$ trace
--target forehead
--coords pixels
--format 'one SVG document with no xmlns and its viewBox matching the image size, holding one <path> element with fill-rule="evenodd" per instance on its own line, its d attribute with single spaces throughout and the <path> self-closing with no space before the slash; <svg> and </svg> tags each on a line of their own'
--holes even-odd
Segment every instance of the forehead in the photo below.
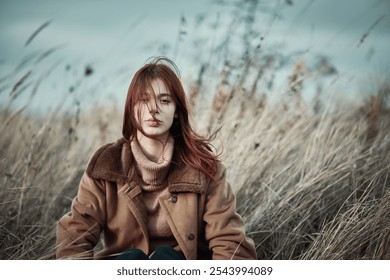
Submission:
<svg viewBox="0 0 390 280">
<path fill-rule="evenodd" d="M 164 82 L 160 79 L 155 79 L 150 83 L 150 87 L 149 87 L 145 89 L 146 93 L 150 94 L 154 94 L 156 95 L 170 93 Z"/>
</svg>

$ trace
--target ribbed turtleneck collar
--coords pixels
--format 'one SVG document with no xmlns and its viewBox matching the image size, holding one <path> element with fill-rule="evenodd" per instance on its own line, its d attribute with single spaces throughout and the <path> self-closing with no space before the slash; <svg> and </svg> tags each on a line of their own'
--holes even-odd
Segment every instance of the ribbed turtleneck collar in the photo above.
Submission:
<svg viewBox="0 0 390 280">
<path fill-rule="evenodd" d="M 170 136 L 165 145 L 163 153 L 159 159 L 157 163 L 149 160 L 143 152 L 137 140 L 131 141 L 131 149 L 137 164 L 138 170 L 143 180 L 147 184 L 144 186 L 141 188 L 146 191 L 155 191 L 164 188 L 162 184 L 168 173 L 172 157 L 174 145 L 174 140 Z"/>
</svg>

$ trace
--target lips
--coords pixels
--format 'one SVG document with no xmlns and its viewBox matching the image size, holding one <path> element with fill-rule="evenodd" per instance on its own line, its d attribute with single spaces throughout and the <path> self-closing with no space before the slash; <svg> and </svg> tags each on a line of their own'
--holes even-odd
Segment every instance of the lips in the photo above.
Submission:
<svg viewBox="0 0 390 280">
<path fill-rule="evenodd" d="M 146 120 L 147 125 L 151 126 L 152 127 L 156 127 L 160 125 L 161 123 L 161 121 L 157 119 L 150 119 Z"/>
</svg>

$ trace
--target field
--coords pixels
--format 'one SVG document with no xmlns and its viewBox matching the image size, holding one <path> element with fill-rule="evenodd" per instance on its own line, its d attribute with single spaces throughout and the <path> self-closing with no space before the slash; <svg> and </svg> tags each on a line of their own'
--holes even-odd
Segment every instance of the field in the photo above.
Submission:
<svg viewBox="0 0 390 280">
<path fill-rule="evenodd" d="M 215 142 L 216 148 L 225 150 L 221 158 L 227 167 L 229 180 L 237 194 L 239 211 L 247 222 L 248 233 L 255 240 L 259 259 L 390 259 L 390 184 L 389 180 L 390 154 L 390 115 L 385 102 L 390 90 L 386 87 L 362 104 L 328 108 L 319 101 L 310 103 L 304 101 L 298 93 L 287 95 L 284 101 L 269 105 L 266 98 L 251 96 L 240 87 L 217 87 L 213 101 L 206 106 L 200 92 L 202 87 L 197 84 L 190 89 L 190 98 L 194 104 L 194 122 L 200 124 L 199 130 L 205 133 L 223 123 L 219 138 Z M 97 104 L 90 110 L 80 110 L 78 114 L 66 116 L 54 112 L 42 117 L 34 117 L 21 110 L 15 112 L 2 107 L 0 114 L 1 132 L 0 149 L 1 153 L 0 170 L 1 181 L 0 259 L 53 259 L 56 221 L 68 210 L 77 190 L 79 180 L 89 158 L 97 147 L 121 137 L 122 109 L 113 104 L 104 106 Z M 13 87 L 17 91 L 22 83 Z M 95 110 L 100 112 L 97 119 Z"/>
<path fill-rule="evenodd" d="M 199 62 L 199 71 L 195 77 L 184 77 L 183 81 L 191 105 L 193 122 L 198 131 L 206 135 L 221 128 L 214 145 L 218 151 L 224 150 L 221 158 L 228 170 L 228 179 L 237 195 L 238 211 L 246 221 L 248 235 L 254 239 L 259 259 L 390 259 L 390 87 L 387 76 L 376 90 L 357 102 L 338 102 L 337 95 L 348 94 L 334 92 L 327 82 L 307 99 L 303 93 L 308 85 L 325 76 L 332 80 L 335 71 L 326 59 L 322 59 L 315 69 L 308 67 L 304 61 L 289 57 L 294 66 L 283 90 L 272 88 L 273 77 L 283 57 L 276 53 L 266 53 L 248 37 L 243 36 L 245 51 L 237 56 L 238 64 L 232 64 L 226 45 L 221 44 L 222 53 L 217 45 L 210 55 L 218 67 L 212 68 L 209 63 Z M 58 49 L 51 49 L 34 55 L 23 61 L 18 69 L 0 79 L 0 134 L 0 259 L 53 259 L 55 250 L 55 228 L 57 220 L 68 211 L 72 200 L 76 195 L 79 181 L 89 159 L 97 147 L 121 138 L 123 104 L 112 102 L 90 102 L 88 106 L 80 106 L 76 97 L 71 113 L 54 109 L 38 115 L 29 112 L 29 102 L 38 95 L 46 74 L 38 65 Z M 77 84 L 95 74 L 87 67 L 81 80 L 73 81 Z M 253 35 L 251 21 L 245 24 L 247 35 Z M 25 100 L 25 106 L 14 106 L 21 98 Z M 76 87 L 59 91 L 78 91 Z"/>
</svg>

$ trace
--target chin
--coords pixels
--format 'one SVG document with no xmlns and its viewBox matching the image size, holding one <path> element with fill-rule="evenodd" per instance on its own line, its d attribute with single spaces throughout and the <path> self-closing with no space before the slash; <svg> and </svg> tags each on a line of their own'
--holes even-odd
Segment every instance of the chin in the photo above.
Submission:
<svg viewBox="0 0 390 280">
<path fill-rule="evenodd" d="M 160 137 L 164 138 L 168 133 L 169 132 L 163 131 L 164 132 L 155 131 L 145 130 L 145 133 L 153 137 L 160 138 Z"/>
</svg>

